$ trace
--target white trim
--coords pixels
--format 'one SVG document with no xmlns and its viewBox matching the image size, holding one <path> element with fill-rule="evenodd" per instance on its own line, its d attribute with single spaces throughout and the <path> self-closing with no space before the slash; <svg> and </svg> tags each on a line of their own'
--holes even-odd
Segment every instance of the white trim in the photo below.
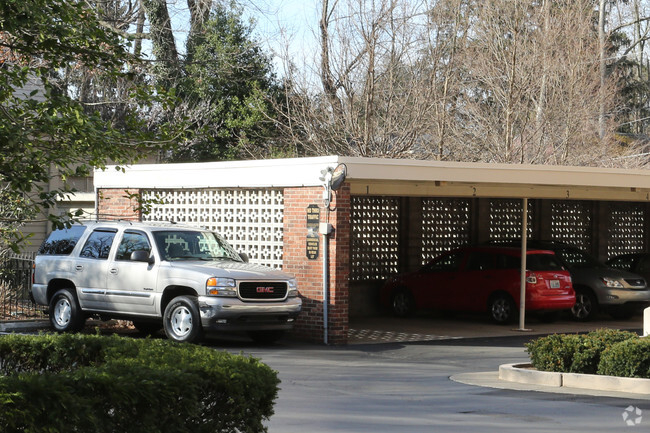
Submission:
<svg viewBox="0 0 650 433">
<path fill-rule="evenodd" d="M 111 166 L 104 171 L 95 169 L 94 182 L 96 188 L 251 188 L 266 187 L 270 188 L 287 187 L 318 186 L 322 184 L 320 171 L 328 167 L 335 167 L 339 158 L 334 156 L 325 157 L 242 161 L 166 164 L 145 164 L 126 167 L 124 173 Z"/>
<path fill-rule="evenodd" d="M 650 171 L 588 167 L 469 163 L 332 156 L 307 158 L 172 164 L 146 164 L 127 167 L 123 173 L 110 166 L 106 171 L 95 170 L 95 188 L 271 188 L 321 186 L 321 170 L 334 167 L 340 163 L 346 164 L 348 178 L 353 194 L 408 195 L 502 196 L 507 197 L 596 199 L 643 201 L 650 200 Z"/>
</svg>

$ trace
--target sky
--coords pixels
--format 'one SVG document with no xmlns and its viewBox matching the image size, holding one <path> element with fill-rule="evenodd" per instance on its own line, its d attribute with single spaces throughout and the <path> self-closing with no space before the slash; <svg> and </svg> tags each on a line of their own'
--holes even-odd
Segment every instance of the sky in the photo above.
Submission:
<svg viewBox="0 0 650 433">
<path fill-rule="evenodd" d="M 244 18 L 254 20 L 254 34 L 266 51 L 272 55 L 276 73 L 280 76 L 284 75 L 283 63 L 279 56 L 284 55 L 286 47 L 289 47 L 289 56 L 303 72 L 308 71 L 317 59 L 318 51 L 315 33 L 319 17 L 320 0 L 238 0 L 244 6 Z M 188 32 L 189 21 L 187 5 L 187 0 L 167 0 L 174 33 L 176 37 L 176 47 L 179 52 L 184 52 L 184 39 Z"/>
<path fill-rule="evenodd" d="M 316 0 L 247 0 L 246 8 L 251 11 L 251 15 L 256 21 L 256 34 L 271 52 L 275 54 L 280 54 L 284 51 L 284 47 L 288 45 L 290 55 L 293 61 L 300 63 L 304 61 L 308 62 L 313 59 L 316 54 L 315 32 L 318 19 L 320 2 Z M 277 57 L 274 62 L 278 73 L 282 74 L 281 63 Z"/>
</svg>

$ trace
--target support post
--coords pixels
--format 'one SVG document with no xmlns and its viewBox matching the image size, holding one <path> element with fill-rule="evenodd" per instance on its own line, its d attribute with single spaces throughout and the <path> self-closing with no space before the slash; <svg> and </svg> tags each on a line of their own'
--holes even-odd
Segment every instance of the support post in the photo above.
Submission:
<svg viewBox="0 0 650 433">
<path fill-rule="evenodd" d="M 521 258 L 520 281 L 520 295 L 519 318 L 519 331 L 528 331 L 525 327 L 525 310 L 526 288 L 527 249 L 527 239 L 528 217 L 528 198 L 523 198 L 522 223 L 521 246 Z"/>
</svg>

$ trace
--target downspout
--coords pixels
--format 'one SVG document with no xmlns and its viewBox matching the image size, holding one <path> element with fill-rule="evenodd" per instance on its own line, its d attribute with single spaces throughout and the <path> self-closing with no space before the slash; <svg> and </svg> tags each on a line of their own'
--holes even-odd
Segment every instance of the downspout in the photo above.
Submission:
<svg viewBox="0 0 650 433">
<path fill-rule="evenodd" d="M 329 249 L 328 247 L 329 239 L 327 231 L 327 222 L 321 229 L 323 236 L 323 287 L 322 291 L 323 305 L 323 326 L 324 344 L 328 346 L 328 315 L 329 293 L 329 262 L 328 258 L 329 254 Z M 329 208 L 326 213 L 329 213 Z"/>
</svg>

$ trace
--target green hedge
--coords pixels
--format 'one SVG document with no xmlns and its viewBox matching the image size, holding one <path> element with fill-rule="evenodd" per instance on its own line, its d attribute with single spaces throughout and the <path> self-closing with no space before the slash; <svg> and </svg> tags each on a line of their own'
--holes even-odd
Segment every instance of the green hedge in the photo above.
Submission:
<svg viewBox="0 0 650 433">
<path fill-rule="evenodd" d="M 267 430 L 262 423 L 273 415 L 273 405 L 277 395 L 279 381 L 275 372 L 255 358 L 235 355 L 196 345 L 172 343 L 166 340 L 125 338 L 116 336 L 107 337 L 75 334 L 24 336 L 15 335 L 0 337 L 0 432 L 88 432 L 107 433 L 138 432 L 262 432 Z"/>
<path fill-rule="evenodd" d="M 650 339 L 646 338 L 637 338 L 628 340 L 613 346 L 602 354 L 601 361 L 598 370 L 598 374 L 625 377 L 631 377 L 650 378 Z"/>
<path fill-rule="evenodd" d="M 628 376 L 619 370 L 621 362 L 611 360 L 627 345 L 633 345 L 646 342 L 633 332 L 607 329 L 601 329 L 584 335 L 572 334 L 555 334 L 537 339 L 525 345 L 533 366 L 541 371 L 565 372 L 591 374 L 603 374 L 619 376 Z M 650 352 L 646 352 L 645 361 L 640 357 L 630 362 L 642 364 L 650 362 Z M 603 369 L 604 364 L 612 365 L 612 368 Z"/>
</svg>

